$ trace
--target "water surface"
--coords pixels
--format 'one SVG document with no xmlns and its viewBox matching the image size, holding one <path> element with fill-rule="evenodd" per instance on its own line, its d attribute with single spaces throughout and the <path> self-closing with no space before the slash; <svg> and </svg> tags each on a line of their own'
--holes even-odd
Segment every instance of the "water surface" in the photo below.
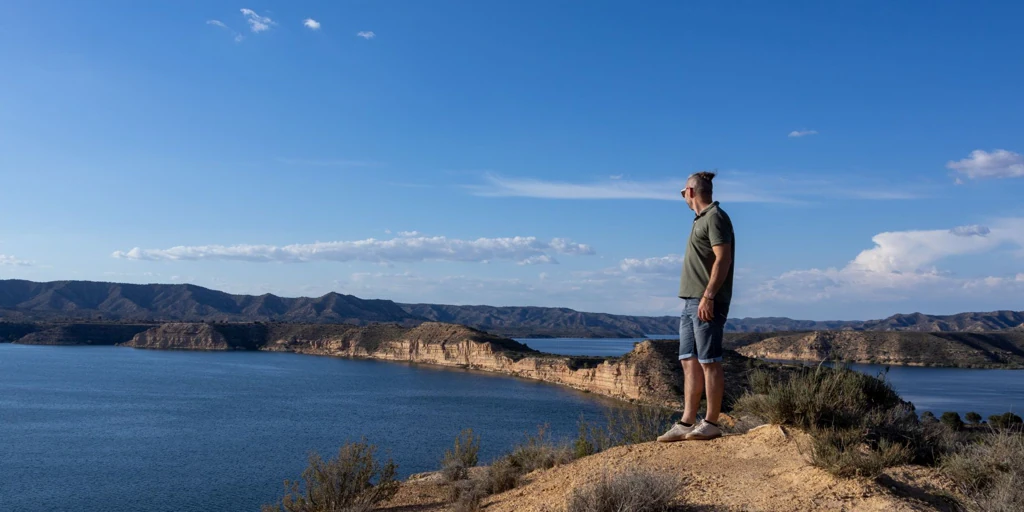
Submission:
<svg viewBox="0 0 1024 512">
<path fill-rule="evenodd" d="M 158 511 L 253 511 L 280 494 L 284 478 L 298 478 L 310 450 L 333 455 L 344 441 L 365 438 L 393 456 L 402 475 L 437 469 L 442 454 L 463 427 L 473 427 L 482 439 L 481 460 L 486 462 L 501 454 L 545 422 L 558 437 L 573 437 L 580 415 L 597 422 L 614 402 L 554 385 L 475 372 L 391 363 L 276 353 L 242 352 L 169 352 L 110 347 L 52 347 L 0 344 L 0 510 L 25 512 L 71 510 L 83 512 Z"/>
</svg>

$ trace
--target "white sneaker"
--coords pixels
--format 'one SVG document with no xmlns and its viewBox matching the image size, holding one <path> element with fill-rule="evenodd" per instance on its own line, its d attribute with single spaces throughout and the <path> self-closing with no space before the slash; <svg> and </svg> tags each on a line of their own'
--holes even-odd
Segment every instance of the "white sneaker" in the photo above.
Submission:
<svg viewBox="0 0 1024 512">
<path fill-rule="evenodd" d="M 672 442 L 681 441 L 687 439 L 687 435 L 691 433 L 695 429 L 695 425 L 685 426 L 682 422 L 678 422 L 673 425 L 673 427 L 664 434 L 657 438 L 657 442 Z"/>
<path fill-rule="evenodd" d="M 722 436 L 722 430 L 718 427 L 704 420 L 702 420 L 699 424 L 688 433 L 685 438 L 687 440 L 711 440 Z"/>
</svg>

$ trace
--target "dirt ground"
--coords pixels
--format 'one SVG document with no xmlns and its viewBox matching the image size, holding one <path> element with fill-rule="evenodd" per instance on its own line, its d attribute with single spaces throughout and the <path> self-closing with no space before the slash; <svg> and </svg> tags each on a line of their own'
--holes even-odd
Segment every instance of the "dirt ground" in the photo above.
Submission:
<svg viewBox="0 0 1024 512">
<path fill-rule="evenodd" d="M 677 500 L 681 510 L 702 511 L 810 511 L 817 510 L 898 512 L 902 511 L 953 510 L 946 498 L 950 486 L 933 469 L 910 466 L 891 469 L 876 481 L 860 479 L 840 479 L 809 465 L 804 453 L 810 441 L 805 434 L 775 426 L 763 426 L 743 435 L 727 436 L 710 442 L 649 443 L 619 447 L 550 470 L 531 473 L 520 487 L 485 499 L 483 510 L 490 512 L 554 512 L 563 510 L 572 490 L 627 467 L 642 467 L 678 475 L 683 483 Z M 452 510 L 446 503 L 447 485 L 435 474 L 411 479 L 403 485 L 397 496 L 382 509 L 391 511 L 416 512 Z"/>
</svg>

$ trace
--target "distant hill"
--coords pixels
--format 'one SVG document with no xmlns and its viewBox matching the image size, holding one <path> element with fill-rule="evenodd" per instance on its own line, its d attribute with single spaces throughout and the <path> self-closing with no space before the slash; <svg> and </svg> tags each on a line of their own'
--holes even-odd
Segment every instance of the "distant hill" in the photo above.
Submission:
<svg viewBox="0 0 1024 512">
<path fill-rule="evenodd" d="M 96 320 L 128 322 L 167 321 L 227 321 L 231 322 L 268 321 L 304 323 L 345 323 L 359 325 L 384 322 L 412 326 L 427 321 L 456 323 L 511 337 L 640 337 L 656 334 L 675 334 L 678 328 L 678 316 L 636 316 L 581 312 L 565 308 L 466 306 L 426 304 L 399 304 L 389 300 L 369 300 L 333 292 L 317 298 L 287 298 L 274 295 L 236 295 L 187 284 L 125 284 L 83 281 L 36 282 L 20 280 L 0 280 L 0 319 L 11 322 Z M 987 313 L 963 313 L 956 315 L 936 316 L 917 313 L 867 321 L 807 321 L 778 317 L 730 319 L 726 330 L 736 333 L 762 333 L 786 331 L 855 330 L 945 332 L 975 332 L 1024 328 L 1024 312 L 999 311 Z"/>
</svg>

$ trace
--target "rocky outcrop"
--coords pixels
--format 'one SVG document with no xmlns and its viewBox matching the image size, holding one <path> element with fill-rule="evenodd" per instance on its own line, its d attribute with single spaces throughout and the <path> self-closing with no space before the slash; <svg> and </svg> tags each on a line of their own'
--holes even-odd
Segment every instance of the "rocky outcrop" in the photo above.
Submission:
<svg viewBox="0 0 1024 512">
<path fill-rule="evenodd" d="M 540 353 L 519 342 L 460 325 L 428 322 L 411 329 L 385 323 L 367 326 L 308 324 L 165 324 L 140 334 L 126 345 L 138 348 L 201 350 L 254 349 L 350 358 L 360 358 L 470 369 L 543 381 L 627 401 L 678 408 L 682 393 L 682 374 L 677 355 L 678 341 L 649 341 L 637 344 L 632 352 L 618 358 L 572 357 Z M 742 394 L 752 361 L 734 352 L 727 351 L 725 365 L 727 376 L 726 404 Z"/>
<path fill-rule="evenodd" d="M 775 336 L 738 348 L 739 352 L 749 357 L 773 360 L 803 361 L 839 360 L 848 362 L 899 365 L 998 368 L 1024 368 L 1024 331 L 1006 331 L 983 333 L 940 333 L 827 331 Z"/>
<path fill-rule="evenodd" d="M 50 325 L 28 324 L 6 324 L 0 328 L 0 340 L 22 344 L 41 345 L 114 345 L 126 342 L 136 334 L 149 329 L 151 325 L 125 324 L 77 323 Z"/>
<path fill-rule="evenodd" d="M 232 348 L 228 343 L 224 335 L 211 325 L 202 323 L 169 323 L 152 328 L 136 335 L 128 342 L 122 345 L 129 347 L 170 350 L 228 350 Z"/>
</svg>

